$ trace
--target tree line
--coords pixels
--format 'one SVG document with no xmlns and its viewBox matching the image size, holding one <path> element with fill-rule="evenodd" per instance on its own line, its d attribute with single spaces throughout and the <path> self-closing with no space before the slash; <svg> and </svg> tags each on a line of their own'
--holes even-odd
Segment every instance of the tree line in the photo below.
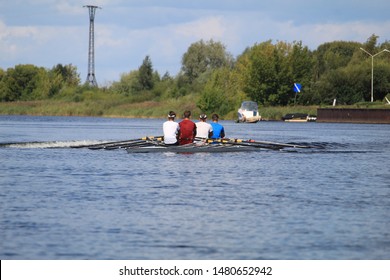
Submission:
<svg viewBox="0 0 390 280">
<path fill-rule="evenodd" d="M 128 102 L 140 102 L 150 100 L 158 101 L 170 99 L 177 99 L 192 93 L 197 107 L 206 113 L 217 112 L 224 114 L 237 109 L 242 100 L 253 100 L 264 106 L 284 106 L 293 104 L 312 105 L 331 104 L 335 98 L 338 104 L 348 105 L 370 100 L 371 78 L 371 58 L 362 48 L 373 55 L 384 49 L 390 49 L 390 42 L 377 43 L 378 36 L 372 35 L 365 43 L 342 41 L 336 41 L 323 44 L 313 51 L 299 41 L 290 43 L 282 41 L 274 43 L 270 40 L 248 47 L 235 59 L 221 42 L 201 40 L 192 44 L 182 56 L 181 71 L 175 77 L 167 73 L 162 75 L 154 70 L 151 58 L 147 55 L 138 69 L 122 74 L 119 80 L 104 88 L 93 88 L 81 83 L 80 77 L 75 66 L 59 64 L 50 69 L 29 65 L 20 65 L 4 70 L 0 68 L 0 98 L 2 102 L 31 100 L 60 99 L 66 98 L 73 101 L 82 101 L 86 92 L 102 92 L 123 98 L 127 98 Z M 373 82 L 375 91 L 374 96 L 375 100 L 382 100 L 390 91 L 390 53 L 385 52 L 374 59 L 375 74 Z M 301 93 L 296 94 L 293 89 L 294 82 L 302 85 Z"/>
</svg>

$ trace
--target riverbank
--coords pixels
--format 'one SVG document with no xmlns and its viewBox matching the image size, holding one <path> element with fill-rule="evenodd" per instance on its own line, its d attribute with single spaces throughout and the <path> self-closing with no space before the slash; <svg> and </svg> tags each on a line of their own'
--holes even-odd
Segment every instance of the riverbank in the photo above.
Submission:
<svg viewBox="0 0 390 280">
<path fill-rule="evenodd" d="M 95 117 L 126 118 L 165 118 L 167 113 L 171 110 L 176 111 L 180 117 L 181 111 L 188 110 L 192 110 L 194 120 L 201 112 L 197 107 L 192 96 L 177 99 L 172 99 L 161 101 L 128 102 L 124 100 L 107 99 L 103 100 L 89 100 L 77 102 L 75 101 L 53 100 L 28 101 L 8 102 L 0 102 L 0 115 L 20 115 L 43 116 L 82 116 Z M 317 106 L 308 106 L 260 107 L 259 110 L 263 120 L 268 121 L 280 121 L 284 115 L 294 113 L 302 113 L 312 115 L 318 115 L 318 110 L 328 109 L 332 111 L 334 109 L 358 109 L 362 111 L 376 109 L 390 109 L 390 108 L 379 101 L 374 103 L 361 103 L 350 106 L 323 107 Z M 237 114 L 235 110 L 221 116 L 221 119 L 228 120 L 237 120 Z M 321 121 L 321 115 L 317 121 Z"/>
<path fill-rule="evenodd" d="M 147 101 L 135 103 L 129 103 L 110 100 L 91 100 L 79 102 L 58 100 L 25 101 L 13 102 L 0 102 L 0 115 L 22 115 L 45 116 L 83 116 L 106 117 L 141 118 L 165 118 L 166 114 L 171 110 L 175 110 L 178 114 L 185 110 L 191 110 L 193 113 L 193 118 L 201 113 L 192 98 L 190 97 L 177 100 L 170 100 L 158 102 L 156 101 Z M 260 107 L 259 110 L 261 115 L 264 120 L 281 120 L 282 116 L 289 113 L 304 113 L 316 115 L 317 110 L 317 106 L 288 106 L 284 107 Z M 220 119 L 232 120 L 236 120 L 237 116 L 236 110 L 224 115 Z"/>
<path fill-rule="evenodd" d="M 172 100 L 165 102 L 147 101 L 134 103 L 130 103 L 122 100 L 106 99 L 108 100 L 89 100 L 77 102 L 75 101 L 53 100 L 28 101 L 8 102 L 4 102 L 0 103 L 0 114 L 5 115 L 21 115 L 44 116 L 79 116 L 102 117 L 146 118 L 157 118 L 165 116 L 167 112 L 173 108 L 187 108 L 192 111 L 196 107 L 186 100 L 184 99 L 180 101 Z"/>
</svg>

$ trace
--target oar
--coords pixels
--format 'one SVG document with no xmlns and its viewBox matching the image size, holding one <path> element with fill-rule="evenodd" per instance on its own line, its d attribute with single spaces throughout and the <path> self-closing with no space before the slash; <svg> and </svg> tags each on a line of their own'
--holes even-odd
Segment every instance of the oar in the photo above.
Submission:
<svg viewBox="0 0 390 280">
<path fill-rule="evenodd" d="M 233 145 L 246 146 L 256 148 L 262 148 L 269 149 L 278 150 L 281 148 L 275 146 L 258 144 L 242 142 L 237 142 L 233 141 L 230 139 L 208 139 L 207 138 L 206 143 L 219 143 L 223 145 Z"/>
<path fill-rule="evenodd" d="M 155 145 L 154 143 L 147 141 L 141 141 L 143 142 L 127 143 L 116 146 L 108 146 L 104 148 L 106 150 L 121 149 L 133 147 L 140 147 L 151 146 Z"/>
<path fill-rule="evenodd" d="M 110 144 L 99 145 L 97 146 L 88 147 L 88 149 L 94 150 L 101 149 L 116 149 L 120 148 L 124 145 L 133 144 L 137 145 L 138 144 L 142 144 L 146 142 L 145 140 L 134 140 L 130 141 L 126 141 Z"/>
<path fill-rule="evenodd" d="M 73 148 L 81 148 L 98 149 L 102 149 L 109 146 L 112 147 L 119 146 L 123 144 L 134 143 L 139 141 L 140 142 L 152 139 L 157 139 L 162 137 L 164 136 L 146 136 L 146 137 L 135 139 L 126 140 L 109 142 L 98 143 L 98 144 L 87 145 L 71 146 Z"/>
<path fill-rule="evenodd" d="M 115 149 L 124 148 L 128 146 L 139 145 L 143 145 L 146 143 L 150 143 L 147 141 L 154 141 L 152 140 L 162 141 L 163 137 L 164 136 L 150 136 L 148 137 L 144 137 L 140 139 L 131 140 L 118 143 L 114 144 L 105 145 L 102 147 L 98 147 L 101 149 Z M 91 149 L 96 149 L 96 147 L 95 147 Z"/>
<path fill-rule="evenodd" d="M 267 144 L 267 145 L 259 143 L 252 143 L 245 141 L 231 141 L 231 139 L 228 140 L 222 139 L 221 143 L 228 144 L 237 145 L 248 146 L 258 148 L 270 149 L 275 150 L 279 150 L 281 147 L 273 145 L 271 145 Z"/>
<path fill-rule="evenodd" d="M 251 143 L 259 144 L 272 145 L 282 147 L 300 148 L 311 148 L 310 146 L 302 145 L 293 144 L 289 143 L 278 143 L 276 142 L 262 141 L 248 140 L 244 142 Z"/>
<path fill-rule="evenodd" d="M 139 139 L 135 139 L 131 140 L 126 140 L 110 142 L 103 142 L 95 144 L 84 145 L 70 146 L 72 148 L 92 148 L 96 147 L 97 148 L 104 147 L 106 145 L 113 145 L 122 143 L 132 141 L 136 141 Z"/>
<path fill-rule="evenodd" d="M 278 143 L 274 142 L 262 141 L 247 140 L 237 139 L 232 138 L 232 139 L 227 138 L 224 138 L 220 139 L 208 139 L 207 141 L 210 143 L 215 142 L 226 143 L 230 144 L 237 145 L 251 146 L 260 148 L 273 149 L 275 150 L 288 147 L 293 148 L 311 148 L 308 146 L 296 145 L 292 144 Z"/>
<path fill-rule="evenodd" d="M 160 146 L 165 147 L 166 145 L 163 141 L 163 137 L 156 137 L 156 138 L 148 140 L 143 143 L 138 144 L 136 143 L 131 143 L 123 145 L 122 145 L 118 148 L 132 148 L 145 147 L 156 146 Z"/>
<path fill-rule="evenodd" d="M 118 144 L 112 145 L 108 145 L 102 148 L 107 150 L 120 149 L 130 147 L 139 147 L 148 146 L 159 145 L 158 141 L 159 142 L 163 141 L 163 137 L 161 136 L 153 136 L 149 137 L 145 137 L 141 139 L 143 140 L 139 140 L 131 142 L 126 142 Z"/>
</svg>

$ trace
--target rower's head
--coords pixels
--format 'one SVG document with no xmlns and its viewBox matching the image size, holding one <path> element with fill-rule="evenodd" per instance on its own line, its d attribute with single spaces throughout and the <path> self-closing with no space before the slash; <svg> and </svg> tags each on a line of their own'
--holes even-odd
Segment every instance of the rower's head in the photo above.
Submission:
<svg viewBox="0 0 390 280">
<path fill-rule="evenodd" d="M 184 112 L 183 117 L 186 118 L 190 118 L 191 116 L 191 111 L 188 110 Z"/>
<path fill-rule="evenodd" d="M 176 113 L 174 111 L 170 111 L 168 114 L 168 119 L 170 120 L 174 120 L 176 116 Z"/>
<path fill-rule="evenodd" d="M 212 120 L 215 122 L 218 122 L 219 117 L 218 114 L 213 114 L 212 116 Z"/>
<path fill-rule="evenodd" d="M 207 115 L 203 113 L 199 116 L 199 119 L 204 122 L 207 120 Z"/>
</svg>

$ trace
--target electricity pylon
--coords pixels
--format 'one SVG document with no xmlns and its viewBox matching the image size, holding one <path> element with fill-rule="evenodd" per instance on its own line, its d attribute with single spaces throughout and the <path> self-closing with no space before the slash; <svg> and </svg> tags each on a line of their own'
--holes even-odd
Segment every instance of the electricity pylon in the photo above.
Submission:
<svg viewBox="0 0 390 280">
<path fill-rule="evenodd" d="M 89 10 L 90 25 L 89 28 L 89 41 L 88 62 L 88 73 L 86 83 L 90 85 L 91 86 L 97 87 L 98 85 L 96 79 L 95 73 L 94 52 L 94 23 L 95 13 L 97 8 L 101 9 L 101 7 L 89 5 L 87 5 L 82 7 L 87 7 Z"/>
</svg>

